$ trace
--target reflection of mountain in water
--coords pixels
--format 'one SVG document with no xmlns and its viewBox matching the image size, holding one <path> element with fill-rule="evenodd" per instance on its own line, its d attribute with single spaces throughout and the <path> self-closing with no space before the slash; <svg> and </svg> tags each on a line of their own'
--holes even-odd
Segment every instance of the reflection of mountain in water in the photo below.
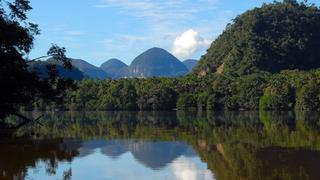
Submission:
<svg viewBox="0 0 320 180">
<path fill-rule="evenodd" d="M 102 147 L 106 145 L 107 144 L 105 140 L 94 140 L 90 141 L 87 141 L 83 142 L 81 148 L 78 149 L 79 153 L 79 156 L 77 157 L 84 157 L 93 153 L 94 153 L 94 150 Z"/>
<path fill-rule="evenodd" d="M 165 167 L 169 163 L 170 163 L 179 157 L 183 155 L 187 157 L 191 157 L 197 155 L 194 151 L 188 144 L 181 142 L 170 142 L 137 140 L 112 140 L 108 141 L 102 140 L 96 140 L 94 141 L 84 142 L 82 147 L 78 149 L 81 157 L 89 155 L 93 153 L 95 149 L 100 148 L 101 153 L 111 158 L 117 158 L 123 154 L 127 152 L 131 152 L 135 159 L 139 162 L 147 167 L 154 169 L 159 169 Z"/>
<path fill-rule="evenodd" d="M 101 148 L 101 153 L 106 155 L 111 158 L 117 158 L 128 151 L 128 149 L 125 145 L 125 143 L 121 140 L 109 140 L 111 141 L 107 141 L 106 145 L 102 147 Z"/>
<path fill-rule="evenodd" d="M 183 155 L 186 157 L 193 157 L 197 156 L 197 154 L 194 149 L 193 149 L 190 145 Z"/>
<path fill-rule="evenodd" d="M 134 157 L 140 162 L 146 166 L 151 168 L 154 169 L 159 169 L 164 167 L 169 163 L 171 162 L 185 153 L 189 146 L 185 143 L 175 142 L 161 142 L 141 141 L 137 141 L 129 144 L 129 148 Z"/>
</svg>

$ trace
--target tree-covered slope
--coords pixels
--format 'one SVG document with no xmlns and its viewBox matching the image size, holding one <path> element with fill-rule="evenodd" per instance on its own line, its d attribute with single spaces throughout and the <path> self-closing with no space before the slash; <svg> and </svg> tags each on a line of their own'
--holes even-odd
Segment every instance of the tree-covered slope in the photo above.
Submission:
<svg viewBox="0 0 320 180">
<path fill-rule="evenodd" d="M 183 75 L 187 73 L 188 71 L 184 64 L 171 54 L 165 50 L 160 48 L 151 48 L 143 53 L 136 57 L 131 64 L 126 70 L 123 70 L 116 76 L 121 77 L 171 77 Z"/>
<path fill-rule="evenodd" d="M 114 78 L 119 71 L 123 68 L 128 67 L 126 64 L 121 61 L 117 59 L 111 59 L 105 62 L 106 63 L 101 64 L 100 69 L 101 69 L 107 73 L 109 77 Z"/>
<path fill-rule="evenodd" d="M 250 10 L 235 18 L 233 23 L 228 25 L 226 29 L 212 44 L 207 53 L 201 60 L 193 72 L 200 77 L 211 73 L 226 74 L 235 76 L 239 76 L 249 74 L 256 72 L 264 71 L 272 73 L 276 73 L 282 70 L 290 70 L 295 69 L 304 70 L 308 70 L 320 67 L 320 11 L 318 7 L 304 3 L 299 3 L 293 0 L 286 0 L 282 2 L 276 2 L 269 4 L 264 4 L 261 8 L 257 8 Z"/>
</svg>

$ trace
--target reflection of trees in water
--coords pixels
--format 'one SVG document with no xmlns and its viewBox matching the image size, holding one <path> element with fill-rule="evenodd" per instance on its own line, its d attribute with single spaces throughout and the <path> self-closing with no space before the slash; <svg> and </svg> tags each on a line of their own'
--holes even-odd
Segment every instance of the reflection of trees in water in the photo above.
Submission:
<svg viewBox="0 0 320 180">
<path fill-rule="evenodd" d="M 146 139 L 150 140 L 154 139 L 167 141 L 178 140 L 183 140 L 191 144 L 203 160 L 208 163 L 209 168 L 213 171 L 217 179 L 275 179 L 279 178 L 288 179 L 313 179 L 320 175 L 315 167 L 319 167 L 320 157 L 319 152 L 320 148 L 319 115 L 315 113 L 304 113 L 300 112 L 292 113 L 284 112 L 280 113 L 270 112 L 222 112 L 218 113 L 208 112 L 174 112 L 97 112 L 75 113 L 47 114 L 45 117 L 48 127 L 29 127 L 21 130 L 17 133 L 23 134 L 25 132 L 35 132 L 45 137 L 78 137 L 85 138 L 96 137 Z M 126 148 L 113 146 L 113 150 L 106 147 L 101 149 L 102 152 L 109 155 L 115 153 L 115 158 L 121 150 L 120 155 L 128 150 Z M 143 157 L 147 157 L 148 153 L 143 153 Z M 141 151 L 137 151 L 136 158 Z"/>
<path fill-rule="evenodd" d="M 268 147 L 264 148 L 238 143 L 240 144 L 217 144 L 207 145 L 206 148 L 199 146 L 195 146 L 201 158 L 208 163 L 209 168 L 214 172 L 216 178 L 221 180 L 238 179 L 258 180 L 259 179 L 298 179 L 296 180 L 305 179 L 319 179 L 320 174 L 318 168 L 320 164 L 320 151 L 314 151 L 292 148 Z"/>
<path fill-rule="evenodd" d="M 0 148 L 0 154 L 1 158 L 0 165 L 0 179 L 24 179 L 27 173 L 27 169 L 31 167 L 36 169 L 38 162 L 44 162 L 46 167 L 46 173 L 50 175 L 54 175 L 58 167 L 58 162 L 62 161 L 66 161 L 71 162 L 75 156 L 79 155 L 77 149 L 81 145 L 79 141 L 74 141 L 64 142 L 64 140 L 44 140 L 46 141 L 36 140 L 18 139 L 13 141 L 1 141 Z M 68 172 L 65 172 L 65 178 L 71 174 L 71 170 L 68 170 Z"/>
<path fill-rule="evenodd" d="M 306 114 L 302 113 L 295 116 L 292 114 L 283 114 L 267 113 L 265 114 L 260 114 L 261 121 L 263 125 L 262 127 L 235 124 L 226 128 L 222 126 L 213 128 L 211 133 L 206 136 L 201 136 L 189 141 L 197 151 L 202 159 L 207 162 L 209 167 L 214 173 L 217 179 L 282 179 L 319 179 L 320 173 L 317 169 L 320 164 L 320 141 L 318 128 L 319 116 L 312 114 Z"/>
</svg>

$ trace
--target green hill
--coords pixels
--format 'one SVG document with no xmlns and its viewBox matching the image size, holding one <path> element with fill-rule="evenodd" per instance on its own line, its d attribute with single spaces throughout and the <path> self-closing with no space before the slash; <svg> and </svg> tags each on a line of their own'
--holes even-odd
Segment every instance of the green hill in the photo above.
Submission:
<svg viewBox="0 0 320 180">
<path fill-rule="evenodd" d="M 248 11 L 234 19 L 233 23 L 228 25 L 223 33 L 213 42 L 206 55 L 200 60 L 199 65 L 195 68 L 194 73 L 199 76 L 203 76 L 211 73 L 226 74 L 234 76 L 240 76 L 263 71 L 272 73 L 276 73 L 282 70 L 291 70 L 295 69 L 302 70 L 308 70 L 320 67 L 320 10 L 316 6 L 303 3 L 299 3 L 293 0 L 286 0 L 283 2 L 276 2 L 269 4 L 264 4 L 261 8 L 257 8 Z"/>
</svg>

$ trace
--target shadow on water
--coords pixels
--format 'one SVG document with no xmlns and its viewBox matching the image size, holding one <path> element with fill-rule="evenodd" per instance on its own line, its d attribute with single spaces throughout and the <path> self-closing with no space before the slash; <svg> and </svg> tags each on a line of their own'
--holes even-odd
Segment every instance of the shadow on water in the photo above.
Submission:
<svg viewBox="0 0 320 180">
<path fill-rule="evenodd" d="M 27 175 L 28 168 L 37 166 L 38 162 L 46 162 L 46 174 L 54 174 L 60 161 L 72 162 L 76 158 L 87 157 L 99 151 L 102 155 L 115 160 L 119 159 L 129 153 L 138 162 L 145 167 L 154 170 L 164 169 L 181 157 L 199 157 L 205 163 L 216 179 L 226 180 L 233 179 L 320 179 L 320 141 L 320 117 L 317 113 L 297 112 L 222 112 L 218 113 L 208 112 L 179 112 L 171 111 L 169 112 L 72 112 L 46 113 L 43 120 L 44 126 L 31 126 L 20 129 L 15 133 L 16 138 L 6 138 L 1 140 L 0 149 L 0 179 L 24 179 Z M 63 179 L 72 178 L 72 166 L 63 173 Z M 27 112 L 27 116 L 37 116 L 39 112 Z"/>
</svg>

